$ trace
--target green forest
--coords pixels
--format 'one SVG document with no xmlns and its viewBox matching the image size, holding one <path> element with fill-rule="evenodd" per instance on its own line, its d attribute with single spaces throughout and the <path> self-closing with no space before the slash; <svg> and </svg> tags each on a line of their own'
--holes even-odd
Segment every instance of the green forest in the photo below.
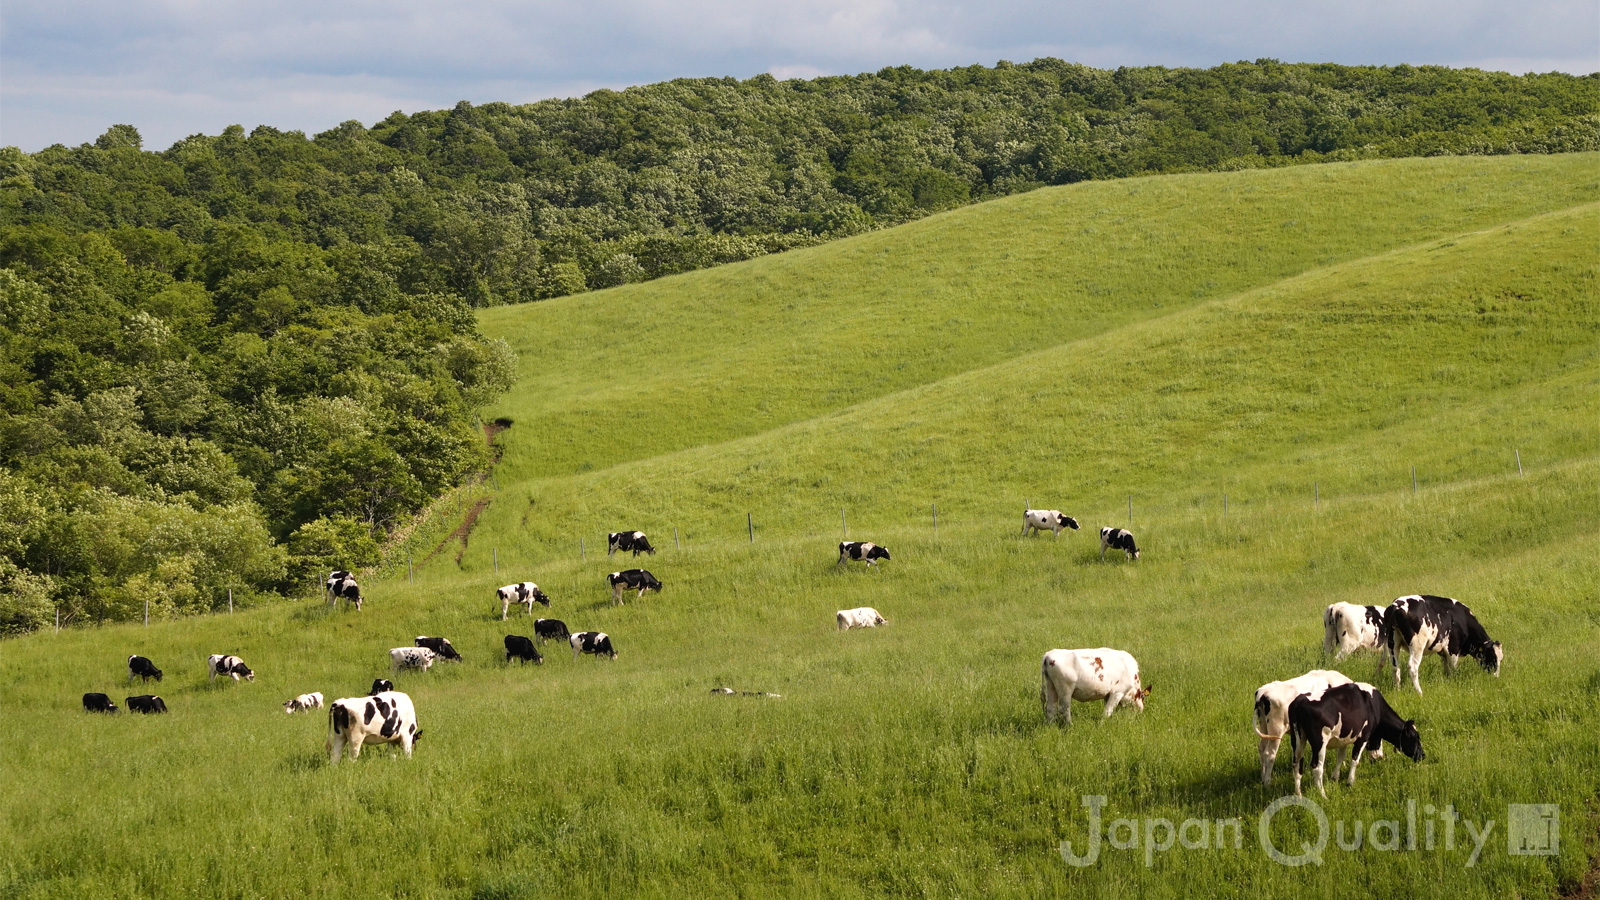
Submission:
<svg viewBox="0 0 1600 900">
<path fill-rule="evenodd" d="M 162 151 L 145 150 L 136 126 L 115 124 L 92 144 L 30 152 L 0 148 L 0 633 L 91 621 L 180 616 L 303 590 L 317 571 L 375 563 L 384 539 L 441 492 L 486 469 L 492 459 L 475 412 L 512 385 L 516 355 L 478 333 L 475 309 L 601 289 L 804 246 L 1047 185 L 1150 174 L 1405 156 L 1567 152 L 1600 149 L 1600 76 L 1503 74 L 1432 67 L 1355 67 L 1255 61 L 1207 69 L 1096 69 L 1048 59 L 937 71 L 900 67 L 852 77 L 684 80 L 519 106 L 497 103 L 391 116 L 369 128 L 353 121 L 314 136 L 262 127 L 189 137 Z"/>
</svg>

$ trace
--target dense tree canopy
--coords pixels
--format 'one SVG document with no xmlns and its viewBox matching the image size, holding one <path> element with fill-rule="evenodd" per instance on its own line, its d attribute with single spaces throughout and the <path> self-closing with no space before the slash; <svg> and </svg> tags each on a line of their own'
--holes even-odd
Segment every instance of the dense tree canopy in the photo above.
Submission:
<svg viewBox="0 0 1600 900">
<path fill-rule="evenodd" d="M 226 591 L 280 591 L 326 564 L 371 561 L 385 532 L 487 460 L 472 410 L 508 386 L 516 363 L 509 350 L 476 334 L 473 307 L 571 294 L 772 253 L 1047 184 L 1142 174 L 1421 154 L 1555 152 L 1600 148 L 1600 76 L 1506 75 L 1467 69 L 1238 63 L 1207 70 L 1153 68 L 1101 70 L 1045 59 L 933 72 L 901 67 L 853 77 L 684 80 L 521 106 L 496 103 L 390 117 L 369 128 L 353 121 L 312 137 L 265 127 L 189 137 L 160 152 L 146 151 L 135 127 L 115 124 L 91 146 L 0 150 L 0 631 L 39 626 L 59 608 L 72 620 L 131 618 L 148 598 L 161 616 L 203 611 L 225 602 Z"/>
</svg>

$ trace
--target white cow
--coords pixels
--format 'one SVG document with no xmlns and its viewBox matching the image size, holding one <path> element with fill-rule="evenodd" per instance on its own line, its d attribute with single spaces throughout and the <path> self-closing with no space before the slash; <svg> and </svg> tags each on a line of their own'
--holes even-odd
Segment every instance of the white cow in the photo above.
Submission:
<svg viewBox="0 0 1600 900">
<path fill-rule="evenodd" d="M 1105 716 L 1109 717 L 1121 703 L 1131 703 L 1141 711 L 1151 688 L 1142 686 L 1137 661 L 1127 652 L 1108 648 L 1092 649 L 1054 649 L 1043 656 L 1041 698 L 1046 722 L 1050 723 L 1059 716 L 1066 724 L 1071 725 L 1071 701 L 1105 701 Z"/>
<path fill-rule="evenodd" d="M 496 594 L 502 605 L 502 621 L 506 620 L 511 604 L 525 604 L 527 614 L 531 615 L 533 603 L 537 602 L 549 609 L 551 600 L 534 582 L 522 582 L 503 586 L 497 589 Z"/>
<path fill-rule="evenodd" d="M 397 676 L 402 668 L 416 668 L 428 672 L 437 655 L 434 651 L 424 647 L 399 647 L 391 649 L 390 654 L 392 662 L 393 673 Z"/>
<path fill-rule="evenodd" d="M 357 758 L 363 744 L 399 743 L 404 754 L 409 758 L 416 741 L 421 735 L 412 701 L 404 692 L 386 691 L 371 696 L 339 699 L 329 705 L 330 728 L 326 746 L 332 763 L 339 762 L 342 752 L 347 748 L 351 759 Z"/>
<path fill-rule="evenodd" d="M 873 608 L 867 607 L 845 610 L 841 610 L 836 613 L 837 630 L 844 631 L 853 628 L 868 628 L 886 624 L 885 619 Z"/>
<path fill-rule="evenodd" d="M 1058 535 L 1062 529 L 1078 530 L 1080 526 L 1074 518 L 1064 515 L 1058 510 L 1036 510 L 1030 509 L 1025 511 L 1023 535 L 1036 534 L 1040 531 L 1047 529 L 1051 530 L 1054 535 Z"/>
<path fill-rule="evenodd" d="M 214 682 L 218 674 L 231 676 L 233 680 L 238 681 L 242 675 L 246 680 L 253 681 L 254 673 L 239 657 L 234 655 L 213 654 L 208 657 L 207 662 L 210 680 Z"/>
<path fill-rule="evenodd" d="M 284 703 L 285 711 L 289 713 L 323 707 L 325 698 L 321 692 L 312 692 L 300 695 Z"/>
<path fill-rule="evenodd" d="M 1259 749 L 1263 785 L 1270 785 L 1276 758 L 1283 738 L 1288 730 L 1288 706 L 1301 694 L 1317 701 L 1328 688 L 1352 683 L 1352 679 L 1335 670 L 1313 670 L 1295 678 L 1267 683 L 1259 688 L 1255 694 L 1254 727 L 1260 740 Z M 1372 759 L 1382 759 L 1381 749 L 1370 754 Z"/>
<path fill-rule="evenodd" d="M 1327 606 L 1324 615 L 1325 634 L 1324 653 L 1333 654 L 1336 661 L 1358 650 L 1370 650 L 1383 653 L 1382 635 L 1383 609 L 1375 606 L 1365 606 L 1342 602 Z"/>
</svg>

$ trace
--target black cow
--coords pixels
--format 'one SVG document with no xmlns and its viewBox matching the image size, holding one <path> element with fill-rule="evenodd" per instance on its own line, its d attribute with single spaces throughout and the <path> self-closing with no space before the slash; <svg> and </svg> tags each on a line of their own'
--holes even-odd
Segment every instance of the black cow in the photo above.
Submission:
<svg viewBox="0 0 1600 900">
<path fill-rule="evenodd" d="M 524 663 L 531 662 L 542 665 L 543 657 L 528 637 L 515 635 L 506 635 L 504 641 L 507 664 L 514 658 Z"/>
<path fill-rule="evenodd" d="M 612 593 L 614 603 L 622 603 L 621 596 L 624 590 L 636 590 L 639 598 L 648 590 L 661 591 L 663 586 L 648 570 L 637 569 L 610 573 L 607 577 Z"/>
<path fill-rule="evenodd" d="M 462 661 L 462 658 L 445 637 L 437 637 L 417 636 L 415 640 L 415 646 L 430 649 L 437 655 L 448 660 Z"/>
<path fill-rule="evenodd" d="M 133 655 L 128 658 L 129 684 L 137 676 L 143 681 L 153 676 L 159 683 L 164 675 L 149 659 L 138 655 Z"/>
<path fill-rule="evenodd" d="M 843 565 L 847 560 L 865 561 L 868 566 L 875 566 L 877 560 L 892 560 L 889 551 L 885 548 L 870 542 L 844 541 L 839 544 L 839 555 L 838 564 Z"/>
<path fill-rule="evenodd" d="M 1315 700 L 1309 693 L 1296 697 L 1288 707 L 1288 722 L 1294 756 L 1295 795 L 1301 795 L 1302 755 L 1307 749 L 1315 761 L 1313 772 L 1315 784 L 1322 796 L 1326 797 L 1323 779 L 1327 751 L 1331 746 L 1336 752 L 1333 780 L 1338 781 L 1347 748 L 1351 754 L 1351 767 L 1347 783 L 1353 785 L 1357 766 L 1364 751 L 1380 749 L 1382 741 L 1388 741 L 1413 760 L 1421 761 L 1425 755 L 1414 721 L 1402 720 L 1372 685 L 1356 682 L 1328 688 Z"/>
<path fill-rule="evenodd" d="M 1383 628 L 1385 645 L 1393 666 L 1396 685 L 1400 684 L 1400 654 L 1408 653 L 1410 674 L 1414 688 L 1421 694 L 1418 672 L 1423 658 L 1429 652 L 1439 652 L 1447 675 L 1454 672 L 1461 656 L 1470 656 L 1478 660 L 1484 669 L 1497 677 L 1503 657 L 1503 645 L 1491 639 L 1467 606 L 1454 599 L 1430 595 L 1411 595 L 1398 598 L 1384 611 Z"/>
<path fill-rule="evenodd" d="M 388 679 L 379 678 L 374 681 L 368 695 L 375 695 L 394 690 L 394 684 Z"/>
<path fill-rule="evenodd" d="M 115 713 L 118 709 L 105 693 L 85 693 L 82 698 L 82 703 L 85 711 L 94 712 Z"/>
<path fill-rule="evenodd" d="M 164 713 L 168 711 L 161 697 L 152 695 L 139 695 L 125 698 L 127 709 L 131 712 L 136 712 L 144 714 Z"/>
<path fill-rule="evenodd" d="M 1122 550 L 1128 559 L 1139 559 L 1140 551 L 1131 532 L 1124 529 L 1109 526 L 1101 528 L 1101 541 L 1100 556 L 1103 561 L 1107 548 Z"/>
<path fill-rule="evenodd" d="M 329 599 L 330 606 L 337 605 L 337 601 L 342 598 L 349 604 L 353 604 L 359 612 L 362 607 L 363 599 L 356 581 L 350 572 L 342 570 L 337 570 L 330 573 L 325 583 L 325 594 Z"/>
<path fill-rule="evenodd" d="M 639 531 L 608 533 L 608 556 L 619 550 L 625 552 L 632 551 L 635 558 L 641 551 L 652 555 L 656 552 L 649 542 L 645 534 Z"/>
<path fill-rule="evenodd" d="M 535 634 L 536 639 L 541 643 L 548 639 L 559 638 L 565 639 L 570 638 L 570 633 L 565 623 L 560 620 L 550 619 L 537 619 L 534 624 Z"/>
<path fill-rule="evenodd" d="M 571 636 L 569 640 L 572 647 L 575 661 L 582 654 L 593 654 L 597 658 L 603 655 L 614 660 L 618 655 L 611 643 L 609 636 L 602 632 L 581 632 Z"/>
</svg>

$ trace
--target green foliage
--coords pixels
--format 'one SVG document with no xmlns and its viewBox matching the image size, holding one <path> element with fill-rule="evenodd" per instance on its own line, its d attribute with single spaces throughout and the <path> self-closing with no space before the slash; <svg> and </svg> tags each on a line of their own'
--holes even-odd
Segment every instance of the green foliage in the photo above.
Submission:
<svg viewBox="0 0 1600 900">
<path fill-rule="evenodd" d="M 380 549 L 369 528 L 360 520 L 350 516 L 336 515 L 332 517 L 321 517 L 298 528 L 287 542 L 288 560 L 288 577 L 291 583 L 298 585 L 308 584 L 313 580 L 320 582 L 327 572 L 342 568 L 352 570 L 371 566 L 379 561 Z"/>
</svg>

